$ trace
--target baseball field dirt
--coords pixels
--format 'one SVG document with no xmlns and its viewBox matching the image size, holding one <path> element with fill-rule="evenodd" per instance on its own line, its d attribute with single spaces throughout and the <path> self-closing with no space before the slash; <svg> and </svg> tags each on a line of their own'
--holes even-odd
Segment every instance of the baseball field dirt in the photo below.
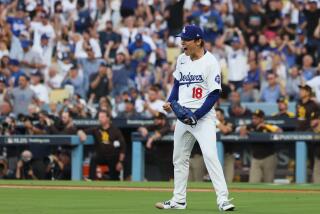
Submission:
<svg viewBox="0 0 320 214">
<path fill-rule="evenodd" d="M 61 181 L 12 181 L 0 180 L 0 213 L 13 214 L 19 213 L 23 214 L 46 213 L 51 214 L 55 213 L 78 214 L 90 213 L 97 214 L 103 213 L 118 214 L 124 214 L 131 213 L 135 214 L 170 213 L 220 213 L 215 204 L 215 194 L 211 187 L 210 183 L 190 183 L 188 190 L 188 205 L 187 210 L 158 210 L 154 207 L 154 203 L 158 201 L 165 200 L 170 198 L 173 185 L 173 182 L 83 182 Z M 312 185 L 308 184 L 300 185 L 287 185 L 259 184 L 252 185 L 243 183 L 229 185 L 231 196 L 236 207 L 235 213 L 246 214 L 296 214 L 300 213 L 316 214 L 320 213 L 320 185 Z"/>
</svg>

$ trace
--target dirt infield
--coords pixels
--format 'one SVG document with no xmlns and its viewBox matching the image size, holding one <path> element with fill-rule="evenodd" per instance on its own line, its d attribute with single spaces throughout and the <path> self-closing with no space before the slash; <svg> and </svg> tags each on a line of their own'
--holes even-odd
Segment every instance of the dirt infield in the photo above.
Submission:
<svg viewBox="0 0 320 214">
<path fill-rule="evenodd" d="M 172 190 L 171 188 L 167 188 L 151 187 L 150 188 L 144 187 L 105 187 L 101 186 L 97 187 L 91 186 L 53 186 L 31 185 L 16 185 L 4 184 L 0 184 L 0 188 L 7 189 L 27 189 L 50 190 L 84 190 L 107 191 L 139 191 L 162 192 L 171 192 Z M 266 193 L 311 193 L 320 194 L 320 190 L 308 190 L 286 189 L 248 189 L 232 188 L 231 187 L 230 192 L 243 192 Z M 189 191 L 187 192 L 213 192 L 213 189 L 195 188 L 191 188 L 187 190 Z"/>
</svg>

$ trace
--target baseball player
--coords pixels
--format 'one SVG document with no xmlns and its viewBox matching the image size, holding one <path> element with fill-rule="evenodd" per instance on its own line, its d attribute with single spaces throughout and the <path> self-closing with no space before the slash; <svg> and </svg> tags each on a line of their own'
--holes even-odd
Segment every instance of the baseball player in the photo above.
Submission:
<svg viewBox="0 0 320 214">
<path fill-rule="evenodd" d="M 221 89 L 221 74 L 219 65 L 215 57 L 204 49 L 203 32 L 198 26 L 192 25 L 188 25 L 183 28 L 182 33 L 176 36 L 181 37 L 184 53 L 179 56 L 177 60 L 176 69 L 173 74 L 175 79 L 173 88 L 167 102 L 162 106 L 166 112 L 174 111 L 178 119 L 174 133 L 174 149 L 173 154 L 174 176 L 174 190 L 172 199 L 164 202 L 158 202 L 155 206 L 160 209 L 184 209 L 187 207 L 186 198 L 186 192 L 189 168 L 189 162 L 190 154 L 196 140 L 198 141 L 203 154 L 204 160 L 217 196 L 217 202 L 219 210 L 224 211 L 233 211 L 235 207 L 228 198 L 228 191 L 221 165 L 218 158 L 216 144 L 216 126 L 215 122 L 216 118 L 215 111 L 213 107 L 219 96 Z"/>
</svg>

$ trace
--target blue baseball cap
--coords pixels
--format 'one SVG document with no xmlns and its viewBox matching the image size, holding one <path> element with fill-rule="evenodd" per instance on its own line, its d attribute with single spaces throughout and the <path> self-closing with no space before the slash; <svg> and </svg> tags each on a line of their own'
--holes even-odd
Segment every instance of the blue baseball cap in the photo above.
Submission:
<svg viewBox="0 0 320 214">
<path fill-rule="evenodd" d="M 190 40 L 199 39 L 203 39 L 203 32 L 200 27 L 199 27 L 195 25 L 189 25 L 185 26 L 180 34 L 176 35 L 176 37 L 181 37 L 182 40 Z"/>
<path fill-rule="evenodd" d="M 29 40 L 22 40 L 21 43 L 22 48 L 27 48 L 31 45 L 31 41 Z"/>
<path fill-rule="evenodd" d="M 19 66 L 20 64 L 18 60 L 16 59 L 10 59 L 9 63 L 10 65 Z"/>
<path fill-rule="evenodd" d="M 135 41 L 143 41 L 143 37 L 141 33 L 137 33 L 139 34 L 136 34 L 135 39 Z"/>
<path fill-rule="evenodd" d="M 50 37 L 46 34 L 42 34 L 41 37 L 41 39 L 49 39 Z"/>
</svg>

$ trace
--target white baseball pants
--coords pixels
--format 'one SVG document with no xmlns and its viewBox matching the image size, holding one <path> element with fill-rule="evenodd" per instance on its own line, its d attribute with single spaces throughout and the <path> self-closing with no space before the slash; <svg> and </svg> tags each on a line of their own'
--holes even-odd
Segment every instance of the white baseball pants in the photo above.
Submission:
<svg viewBox="0 0 320 214">
<path fill-rule="evenodd" d="M 174 191 L 172 200 L 179 203 L 186 203 L 186 192 L 189 169 L 189 160 L 192 149 L 196 140 L 197 140 L 201 148 L 204 160 L 206 166 L 214 188 L 216 192 L 218 205 L 228 200 L 228 191 L 221 164 L 218 158 L 216 143 L 216 135 L 215 112 L 213 108 L 211 111 L 207 113 L 204 117 L 200 119 L 195 127 L 192 127 L 181 122 L 177 121 L 174 133 L 174 149 L 173 154 L 174 176 Z"/>
</svg>

